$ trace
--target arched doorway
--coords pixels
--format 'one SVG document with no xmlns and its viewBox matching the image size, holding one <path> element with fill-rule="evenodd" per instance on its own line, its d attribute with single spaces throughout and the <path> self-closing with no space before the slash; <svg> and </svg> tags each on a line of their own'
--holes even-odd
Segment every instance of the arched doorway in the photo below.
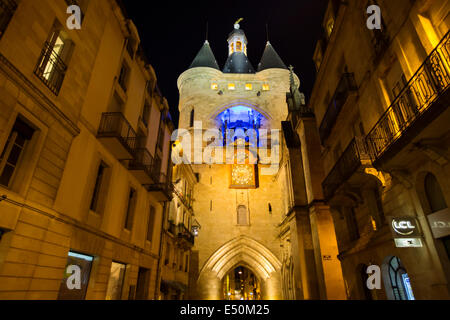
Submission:
<svg viewBox="0 0 450 320">
<path fill-rule="evenodd" d="M 281 283 L 281 264 L 276 256 L 267 248 L 257 241 L 246 236 L 240 236 L 228 242 L 218 249 L 212 255 L 205 263 L 200 272 L 196 285 L 197 285 L 198 299 L 202 300 L 222 300 L 224 296 L 223 282 L 227 275 L 238 267 L 244 267 L 251 271 L 258 280 L 259 284 L 260 300 L 277 300 L 282 298 Z"/>
<path fill-rule="evenodd" d="M 223 282 L 224 300 L 261 300 L 261 289 L 260 282 L 256 275 L 249 269 L 243 266 L 238 267 L 233 269 L 224 277 Z"/>
</svg>

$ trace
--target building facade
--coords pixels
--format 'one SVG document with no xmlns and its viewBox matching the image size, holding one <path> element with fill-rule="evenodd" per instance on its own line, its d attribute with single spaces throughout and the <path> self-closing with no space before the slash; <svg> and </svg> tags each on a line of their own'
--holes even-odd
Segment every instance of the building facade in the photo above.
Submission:
<svg viewBox="0 0 450 320">
<path fill-rule="evenodd" d="M 179 108 L 180 116 L 178 139 L 173 152 L 190 165 L 198 180 L 194 187 L 193 201 L 197 234 L 190 261 L 189 297 L 194 299 L 245 300 L 268 299 L 314 299 L 325 298 L 345 299 L 345 294 L 332 219 L 319 190 L 315 196 L 311 189 L 317 190 L 321 180 L 312 187 L 309 171 L 301 163 L 313 160 L 301 157 L 310 150 L 288 152 L 283 134 L 292 122 L 288 122 L 289 110 L 286 93 L 294 94 L 297 108 L 305 104 L 297 98 L 302 96 L 298 90 L 301 81 L 287 68 L 269 41 L 256 71 L 247 57 L 247 37 L 237 22 L 228 38 L 229 57 L 221 71 L 207 40 L 189 68 L 178 79 L 180 98 Z M 331 232 L 330 240 L 321 244 L 317 240 L 320 232 Z M 306 130 L 316 134 L 316 128 L 310 124 Z M 325 217 L 314 221 L 310 218 L 318 215 Z M 331 257 L 325 262 L 323 256 Z"/>
<path fill-rule="evenodd" d="M 144 56 L 137 31 L 118 2 L 110 0 L 84 1 L 42 0 L 0 0 L 0 197 L 0 299 L 156 299 L 159 294 L 160 273 L 158 268 L 163 220 L 172 196 L 170 154 L 170 136 L 173 129 L 167 102 L 158 89 L 155 72 Z M 81 29 L 70 30 L 66 25 L 68 5 L 78 4 L 82 11 Z"/>
<path fill-rule="evenodd" d="M 193 208 L 193 192 L 197 179 L 193 171 L 191 166 L 183 164 L 174 168 L 172 177 L 173 185 L 173 198 L 169 206 L 169 210 L 165 220 L 164 231 L 162 240 L 163 246 L 160 264 L 161 272 L 161 277 L 160 294 L 159 299 L 164 300 L 183 300 L 188 298 L 188 288 L 189 284 L 191 251 L 194 244 L 195 236 L 198 229 L 198 224 L 195 219 Z"/>
<path fill-rule="evenodd" d="M 338 1 L 330 1 L 323 25 L 324 36 L 318 43 L 314 57 L 318 73 L 310 104 L 316 115 L 322 149 L 321 154 L 325 176 L 322 183 L 325 199 L 332 209 L 347 294 L 350 299 L 381 299 L 400 300 L 449 298 L 449 229 L 450 215 L 448 207 L 450 201 L 449 168 L 449 93 L 450 73 L 449 2 L 436 0 L 400 1 L 360 1 L 352 0 L 343 5 Z M 382 281 L 380 289 L 370 290 L 366 287 L 367 268 L 372 265 L 380 266 Z M 367 19 L 377 11 L 366 10 L 372 4 L 381 9 L 380 29 L 368 29 Z"/>
</svg>

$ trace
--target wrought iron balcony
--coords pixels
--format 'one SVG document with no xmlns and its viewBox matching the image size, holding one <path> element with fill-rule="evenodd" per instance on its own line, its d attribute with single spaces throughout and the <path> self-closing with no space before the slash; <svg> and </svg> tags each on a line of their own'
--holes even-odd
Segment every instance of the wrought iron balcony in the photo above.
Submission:
<svg viewBox="0 0 450 320">
<path fill-rule="evenodd" d="M 0 37 L 3 35 L 8 25 L 11 20 L 14 13 L 17 8 L 17 4 L 16 1 L 12 0 L 3 0 L 1 1 L 0 2 Z"/>
<path fill-rule="evenodd" d="M 194 245 L 195 236 L 183 225 L 185 224 L 179 224 L 177 229 L 178 229 L 177 233 L 178 239 L 183 240 L 185 240 L 188 244 L 193 245 Z"/>
<path fill-rule="evenodd" d="M 175 186 L 173 189 L 174 192 L 181 201 L 182 201 L 186 208 L 189 208 L 187 209 L 192 210 L 192 207 L 189 200 L 184 196 L 182 192 L 180 192 Z"/>
<path fill-rule="evenodd" d="M 413 128 L 421 121 L 425 114 L 432 115 L 425 120 L 429 123 L 448 107 L 449 101 L 442 101 L 442 104 L 437 103 L 444 94 L 448 95 L 448 90 L 450 83 L 450 32 L 448 32 L 409 81 L 392 104 L 380 119 L 368 135 L 366 139 L 377 161 L 385 155 L 397 141 L 408 135 L 410 137 L 420 131 Z M 417 125 L 416 129 L 421 127 Z"/>
<path fill-rule="evenodd" d="M 129 162 L 128 167 L 135 177 L 144 185 L 150 184 L 154 182 L 152 173 L 153 165 L 153 158 L 149 152 L 146 148 L 139 148 L 134 150 L 134 159 Z"/>
<path fill-rule="evenodd" d="M 65 62 L 60 57 L 59 53 L 54 50 L 54 45 L 50 44 L 49 42 L 45 42 L 39 61 L 36 67 L 34 72 L 39 79 L 56 95 L 58 95 L 62 85 L 67 69 Z"/>
<path fill-rule="evenodd" d="M 103 113 L 99 128 L 97 135 L 98 138 L 115 157 L 120 160 L 133 160 L 136 148 L 137 138 L 135 131 L 121 112 L 116 112 L 112 113 Z"/>
<path fill-rule="evenodd" d="M 363 165 L 365 161 L 370 163 L 371 158 L 366 146 L 364 138 L 355 137 L 343 153 L 333 168 L 325 179 L 322 184 L 324 195 L 326 200 L 330 200 L 336 191 L 344 182 L 348 181 L 355 172 Z"/>
<path fill-rule="evenodd" d="M 153 180 L 154 178 L 153 183 L 148 185 L 147 188 L 148 191 L 154 193 L 154 195 L 157 199 L 159 201 L 168 201 L 172 200 L 173 196 L 174 188 L 172 182 L 167 179 L 167 176 L 163 173 L 156 174 L 154 171 L 152 174 Z"/>
<path fill-rule="evenodd" d="M 320 135 L 321 140 L 323 144 L 330 134 L 342 109 L 347 101 L 351 93 L 357 91 L 357 86 L 354 77 L 354 73 L 344 73 L 341 78 L 338 85 L 333 97 L 324 116 L 319 129 Z"/>
</svg>

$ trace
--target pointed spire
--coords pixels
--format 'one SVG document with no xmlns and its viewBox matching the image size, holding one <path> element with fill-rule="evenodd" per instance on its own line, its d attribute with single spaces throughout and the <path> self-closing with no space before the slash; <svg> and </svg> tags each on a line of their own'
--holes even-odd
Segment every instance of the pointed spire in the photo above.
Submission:
<svg viewBox="0 0 450 320">
<path fill-rule="evenodd" d="M 268 40 L 261 60 L 261 61 L 258 66 L 258 72 L 268 69 L 274 68 L 287 69 L 288 69 L 269 41 Z"/>
<path fill-rule="evenodd" d="M 193 68 L 202 67 L 208 67 L 220 70 L 219 66 L 214 55 L 207 39 L 204 44 L 193 61 L 189 69 Z"/>
</svg>

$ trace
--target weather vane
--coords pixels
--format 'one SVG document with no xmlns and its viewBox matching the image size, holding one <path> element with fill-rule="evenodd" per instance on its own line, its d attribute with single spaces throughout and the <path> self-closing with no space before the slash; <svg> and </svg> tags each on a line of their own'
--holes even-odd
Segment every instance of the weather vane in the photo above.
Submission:
<svg viewBox="0 0 450 320">
<path fill-rule="evenodd" d="M 234 25 L 235 29 L 239 29 L 240 27 L 239 23 L 245 19 L 243 18 L 241 18 L 237 20 Z"/>
</svg>

